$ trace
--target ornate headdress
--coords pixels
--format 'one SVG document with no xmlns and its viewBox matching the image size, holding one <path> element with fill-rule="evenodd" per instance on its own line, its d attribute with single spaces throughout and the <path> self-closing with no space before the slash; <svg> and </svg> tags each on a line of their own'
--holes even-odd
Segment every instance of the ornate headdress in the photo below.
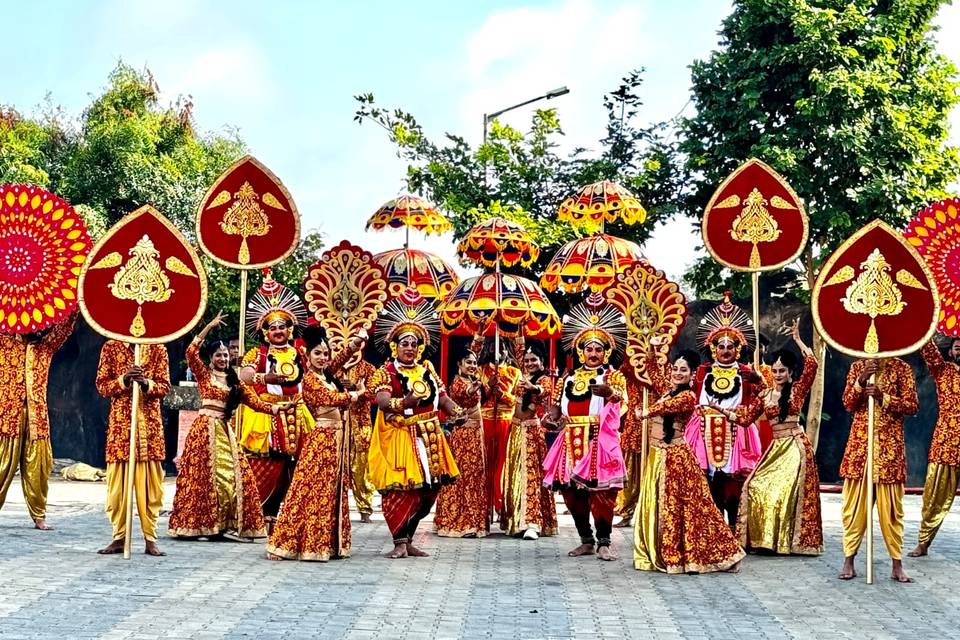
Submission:
<svg viewBox="0 0 960 640">
<path fill-rule="evenodd" d="M 379 344 L 383 347 L 389 346 L 391 356 L 397 358 L 397 343 L 405 336 L 412 335 L 416 337 L 420 345 L 417 355 L 418 360 L 427 348 L 431 348 L 435 337 L 439 333 L 440 323 L 433 304 L 413 289 L 407 289 L 398 297 L 388 302 L 384 307 L 377 325 L 375 336 Z"/>
<path fill-rule="evenodd" d="M 716 346 L 723 342 L 729 342 L 733 344 L 738 358 L 743 347 L 753 348 L 755 340 L 752 320 L 748 314 L 730 301 L 730 292 L 725 290 L 723 302 L 708 313 L 701 319 L 697 332 L 697 341 L 702 345 L 710 349 L 712 356 L 716 358 Z"/>
<path fill-rule="evenodd" d="M 248 305 L 246 322 L 248 332 L 262 331 L 266 335 L 266 329 L 273 322 L 277 320 L 284 320 L 290 328 L 288 339 L 292 338 L 293 327 L 305 323 L 307 316 L 307 311 L 299 297 L 283 285 L 273 279 L 269 267 L 264 272 L 264 279 L 259 289 L 252 297 Z"/>
<path fill-rule="evenodd" d="M 584 362 L 584 348 L 591 342 L 597 342 L 605 347 L 604 363 L 608 362 L 611 354 L 624 346 L 627 336 L 624 318 L 616 307 L 606 304 L 602 295 L 594 292 L 583 302 L 571 308 L 569 314 L 563 318 L 563 345 L 568 351 L 575 350 L 580 361 Z"/>
</svg>

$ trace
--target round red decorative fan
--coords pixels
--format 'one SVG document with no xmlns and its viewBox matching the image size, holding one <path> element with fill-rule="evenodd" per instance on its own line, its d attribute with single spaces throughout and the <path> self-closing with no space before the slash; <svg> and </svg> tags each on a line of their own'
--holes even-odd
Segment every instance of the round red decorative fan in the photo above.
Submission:
<svg viewBox="0 0 960 640">
<path fill-rule="evenodd" d="M 0 333 L 24 334 L 40 331 L 65 319 L 77 305 L 77 287 L 81 268 L 92 246 L 84 221 L 67 202 L 50 192 L 32 185 L 0 185 L 0 315 Z"/>
<path fill-rule="evenodd" d="M 960 198 L 951 198 L 933 204 L 919 212 L 908 224 L 903 234 L 906 239 L 919 253 L 931 271 L 937 286 L 941 305 L 938 320 L 938 331 L 953 337 L 960 337 Z"/>
</svg>

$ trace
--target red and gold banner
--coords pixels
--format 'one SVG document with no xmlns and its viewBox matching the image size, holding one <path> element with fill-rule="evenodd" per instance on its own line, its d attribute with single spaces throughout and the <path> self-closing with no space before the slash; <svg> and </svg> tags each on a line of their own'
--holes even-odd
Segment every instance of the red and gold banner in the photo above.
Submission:
<svg viewBox="0 0 960 640">
<path fill-rule="evenodd" d="M 197 253 L 172 223 L 148 204 L 121 219 L 93 248 L 79 276 L 79 297 L 81 310 L 88 323 L 99 333 L 107 337 L 131 343 L 167 343 L 189 332 L 201 318 L 207 303 L 207 279 Z"/>
<path fill-rule="evenodd" d="M 831 346 L 841 352 L 856 357 L 882 358 L 903 355 L 919 349 L 933 334 L 939 314 L 939 304 L 936 284 L 930 271 L 914 247 L 898 232 L 880 220 L 874 220 L 855 233 L 832 254 L 819 273 L 812 295 L 813 319 L 818 331 Z"/>
<path fill-rule="evenodd" d="M 797 258 L 805 247 L 808 237 L 808 220 L 800 199 L 782 176 L 760 160 L 750 159 L 728 176 L 714 193 L 705 209 L 701 227 L 705 245 L 713 257 L 722 264 L 737 271 L 755 272 L 779 269 Z"/>
<path fill-rule="evenodd" d="M 214 260 L 226 266 L 238 269 L 254 269 L 274 265 L 290 255 L 298 245 L 300 237 L 300 221 L 297 209 L 292 197 L 280 180 L 268 169 L 249 154 L 242 158 L 225 171 L 208 190 L 199 207 L 196 219 L 196 232 L 200 248 Z"/>
<path fill-rule="evenodd" d="M 614 283 L 604 292 L 607 300 L 619 309 L 624 315 L 628 332 L 626 357 L 639 381 L 649 384 L 650 380 L 646 368 L 646 357 L 652 336 L 664 337 L 657 352 L 658 361 L 662 367 L 667 363 L 670 345 L 675 341 L 686 320 L 687 314 L 686 300 L 678 285 L 667 278 L 665 274 L 645 261 L 641 261 L 618 275 Z"/>
<path fill-rule="evenodd" d="M 919 212 L 908 224 L 904 232 L 905 239 L 915 248 L 930 269 L 936 282 L 941 306 L 937 329 L 948 336 L 960 337 L 960 198 L 951 198 L 933 204 Z"/>
<path fill-rule="evenodd" d="M 22 334 L 40 331 L 65 319 L 77 305 L 77 285 L 82 266 L 92 246 L 84 221 L 69 204 L 54 194 L 36 185 L 0 185 L 0 334 Z"/>
<path fill-rule="evenodd" d="M 305 299 L 309 311 L 316 322 L 324 327 L 331 342 L 335 345 L 346 345 L 347 341 L 361 330 L 370 332 L 388 297 L 388 282 L 383 268 L 375 262 L 371 253 L 343 239 L 338 245 L 323 253 L 318 261 L 309 267 L 304 283 Z M 355 356 L 358 360 L 362 352 L 356 352 Z"/>
</svg>

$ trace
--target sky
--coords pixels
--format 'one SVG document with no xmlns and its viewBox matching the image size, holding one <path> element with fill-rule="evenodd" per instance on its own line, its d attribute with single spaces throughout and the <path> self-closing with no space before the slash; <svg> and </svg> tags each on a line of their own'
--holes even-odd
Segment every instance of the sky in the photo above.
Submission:
<svg viewBox="0 0 960 640">
<path fill-rule="evenodd" d="M 354 123 L 355 94 L 372 92 L 381 106 L 400 107 L 414 114 L 432 139 L 452 131 L 477 144 L 482 136 L 483 115 L 567 85 L 570 94 L 505 114 L 500 120 L 526 131 L 535 106 L 556 107 L 565 133 L 564 147 L 596 146 L 607 124 L 601 97 L 634 68 L 646 67 L 641 118 L 651 123 L 691 112 L 689 63 L 707 57 L 717 44 L 717 32 L 731 5 L 725 0 L 554 0 L 449 2 L 368 0 L 363 2 L 156 0 L 37 1 L 4 3 L 4 35 L 0 40 L 3 67 L 0 100 L 29 115 L 49 91 L 53 102 L 78 115 L 100 91 L 119 60 L 152 70 L 166 103 L 190 95 L 198 128 L 214 132 L 235 126 L 255 156 L 275 172 L 292 192 L 306 229 L 321 228 L 331 245 L 345 238 L 375 253 L 402 244 L 401 231 L 364 232 L 365 221 L 382 203 L 404 192 L 405 166 L 384 132 L 371 122 Z M 643 249 L 649 260 L 677 280 L 701 243 L 689 224 L 660 225 Z M 960 7 L 945 7 L 938 18 L 940 50 L 960 66 Z M 411 246 L 435 252 L 456 264 L 452 237 L 412 237 Z M 960 142 L 960 112 L 952 116 L 954 143 Z"/>
</svg>

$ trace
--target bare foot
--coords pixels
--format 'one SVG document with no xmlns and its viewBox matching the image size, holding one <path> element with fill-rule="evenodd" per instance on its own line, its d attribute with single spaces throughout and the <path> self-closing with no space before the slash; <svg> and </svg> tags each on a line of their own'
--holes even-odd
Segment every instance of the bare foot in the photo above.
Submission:
<svg viewBox="0 0 960 640">
<path fill-rule="evenodd" d="M 855 556 L 849 556 L 844 559 L 844 563 L 840 572 L 838 578 L 842 580 L 851 580 L 857 577 L 857 573 L 854 566 L 854 560 Z"/>
<path fill-rule="evenodd" d="M 429 554 L 419 549 L 408 543 L 406 546 L 406 552 L 408 556 L 413 557 L 429 557 Z"/>
<path fill-rule="evenodd" d="M 371 517 L 371 515 L 366 513 L 361 513 L 360 516 L 360 522 L 362 523 L 366 523 L 368 524 L 372 522 Z"/>
<path fill-rule="evenodd" d="M 47 524 L 44 518 L 34 519 L 34 525 L 36 529 L 44 531 L 49 531 L 54 528 Z"/>
<path fill-rule="evenodd" d="M 268 552 L 266 556 L 268 560 L 275 561 L 282 561 L 285 559 L 284 558 L 278 555 L 271 553 Z"/>
<path fill-rule="evenodd" d="M 106 547 L 97 551 L 97 553 L 103 555 L 107 555 L 118 554 L 123 552 L 124 543 L 124 539 L 121 539 L 113 541 Z"/>
<path fill-rule="evenodd" d="M 569 557 L 578 557 L 588 555 L 594 555 L 594 544 L 582 544 L 567 553 Z"/>
<path fill-rule="evenodd" d="M 915 549 L 908 553 L 908 557 L 922 557 L 928 555 L 928 545 L 919 542 Z"/>
<path fill-rule="evenodd" d="M 613 525 L 613 527 L 618 528 L 627 528 L 632 526 L 632 518 L 622 518 L 621 520 Z"/>
<path fill-rule="evenodd" d="M 597 556 L 599 560 L 608 561 L 613 561 L 618 559 L 618 556 L 612 552 L 609 546 L 604 546 L 599 548 L 597 552 Z"/>
<path fill-rule="evenodd" d="M 727 569 L 725 571 L 729 573 L 736 574 L 740 573 L 741 569 L 741 561 L 739 561 Z"/>
<path fill-rule="evenodd" d="M 146 541 L 145 545 L 145 549 L 144 554 L 156 557 L 161 557 L 166 556 L 166 553 L 161 551 L 155 542 L 151 541 Z"/>
<path fill-rule="evenodd" d="M 392 551 L 384 556 L 390 559 L 396 559 L 403 558 L 407 557 L 407 543 L 397 543 Z"/>
<path fill-rule="evenodd" d="M 900 583 L 911 583 L 916 582 L 912 579 L 903 572 L 902 562 L 898 560 L 892 560 L 892 572 L 891 579 Z"/>
</svg>

